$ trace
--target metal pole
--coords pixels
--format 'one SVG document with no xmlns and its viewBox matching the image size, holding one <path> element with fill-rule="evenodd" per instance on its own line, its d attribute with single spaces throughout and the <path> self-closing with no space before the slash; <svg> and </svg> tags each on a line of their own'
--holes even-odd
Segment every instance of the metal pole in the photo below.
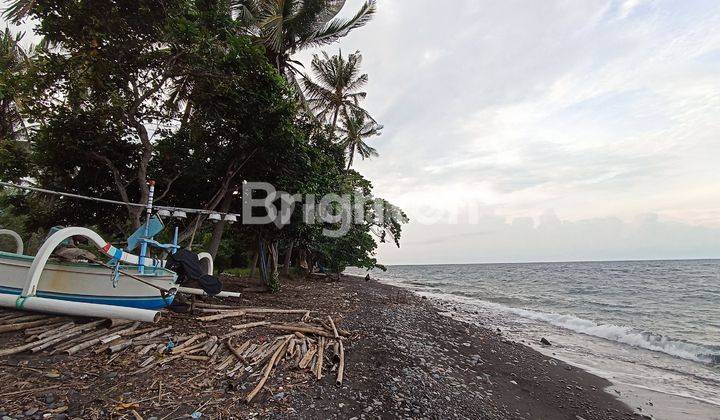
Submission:
<svg viewBox="0 0 720 420">
<path fill-rule="evenodd" d="M 153 180 L 148 181 L 149 189 L 149 193 L 146 208 L 145 238 L 148 239 L 149 231 L 149 226 L 152 213 L 155 181 Z M 141 244 L 141 247 L 139 257 L 139 265 L 138 270 L 140 274 L 144 274 L 144 259 L 146 255 L 147 251 L 147 243 L 143 241 Z"/>
</svg>

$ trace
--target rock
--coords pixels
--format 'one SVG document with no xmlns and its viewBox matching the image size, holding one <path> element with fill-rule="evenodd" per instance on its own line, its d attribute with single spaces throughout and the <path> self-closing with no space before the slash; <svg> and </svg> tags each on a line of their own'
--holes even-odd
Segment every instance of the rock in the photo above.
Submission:
<svg viewBox="0 0 720 420">
<path fill-rule="evenodd" d="M 282 392 L 275 394 L 273 397 L 273 399 L 278 400 L 280 400 L 284 398 L 286 394 L 283 392 Z"/>
<path fill-rule="evenodd" d="M 34 407 L 33 407 L 24 412 L 24 415 L 28 416 L 32 416 L 34 414 L 38 411 L 38 408 Z"/>
<path fill-rule="evenodd" d="M 517 382 L 513 380 L 511 380 L 510 383 L 514 385 L 517 385 Z"/>
<path fill-rule="evenodd" d="M 547 339 L 543 337 L 542 339 L 541 337 L 540 343 L 543 345 L 547 346 L 551 346 L 551 344 Z"/>
<path fill-rule="evenodd" d="M 117 377 L 118 373 L 116 372 L 109 372 L 106 376 L 107 379 L 113 379 Z"/>
</svg>

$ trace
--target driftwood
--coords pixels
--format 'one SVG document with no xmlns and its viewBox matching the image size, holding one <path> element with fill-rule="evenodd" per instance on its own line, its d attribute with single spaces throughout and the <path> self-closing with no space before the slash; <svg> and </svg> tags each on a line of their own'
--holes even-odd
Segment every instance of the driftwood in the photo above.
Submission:
<svg viewBox="0 0 720 420">
<path fill-rule="evenodd" d="M 61 317 L 53 318 L 47 318 L 43 317 L 43 319 L 27 321 L 25 322 L 9 323 L 0 325 L 0 333 L 23 330 L 25 329 L 39 326 L 54 322 L 62 318 Z"/>
<path fill-rule="evenodd" d="M 196 302 L 192 305 L 199 308 L 221 309 L 233 309 L 237 310 L 241 309 L 236 306 L 228 305 L 224 305 L 210 304 L 202 302 Z"/>
<path fill-rule="evenodd" d="M 51 335 L 38 341 L 25 345 L 34 353 L 76 336 L 90 329 L 92 329 L 104 322 L 106 320 L 98 320 L 86 324 L 82 324 L 61 332 L 55 335 Z"/>
<path fill-rule="evenodd" d="M 4 325 L 21 323 L 33 321 L 47 319 L 49 315 L 39 314 L 34 314 L 29 315 L 25 313 L 21 316 L 12 318 L 8 320 L 0 321 L 0 324 Z"/>
<path fill-rule="evenodd" d="M 344 348 L 343 344 L 341 340 L 336 340 L 339 344 L 339 362 L 337 374 L 336 384 L 338 385 L 342 385 L 344 373 Z"/>
<path fill-rule="evenodd" d="M 297 332 L 313 334 L 330 338 L 335 338 L 332 334 L 325 330 L 321 328 L 309 326 L 302 325 L 284 324 L 270 324 L 268 328 L 277 330 L 290 332 L 294 333 Z"/>
<path fill-rule="evenodd" d="M 324 337 L 320 337 L 317 355 L 316 375 L 316 379 L 320 380 L 322 376 L 322 368 L 324 359 L 323 356 L 325 344 L 325 340 Z"/>
<path fill-rule="evenodd" d="M 120 327 L 113 330 L 105 330 L 104 333 L 99 335 L 96 333 L 90 337 L 85 337 L 84 341 L 65 350 L 70 355 L 74 354 L 91 346 L 101 343 L 105 344 L 113 340 L 109 339 L 119 338 L 126 334 L 128 334 L 135 331 L 140 324 L 140 322 L 134 322 L 130 327 L 122 329 L 122 324 Z"/>
<path fill-rule="evenodd" d="M 338 385 L 342 385 L 344 372 L 344 347 L 342 341 L 339 336 L 338 331 L 332 318 L 332 317 L 328 316 L 328 319 L 333 330 L 334 334 L 336 340 L 339 348 L 339 362 L 338 366 L 336 384 Z"/>
<path fill-rule="evenodd" d="M 218 336 L 211 336 L 210 338 L 205 344 L 202 348 L 202 351 L 206 353 L 209 357 L 211 355 L 210 352 L 216 344 L 218 340 Z"/>
<path fill-rule="evenodd" d="M 301 360 L 299 364 L 299 368 L 304 369 L 309 365 L 317 351 L 317 350 L 314 346 L 310 346 L 304 356 Z"/>
<path fill-rule="evenodd" d="M 201 333 L 195 335 L 187 340 L 182 344 L 174 347 L 170 352 L 174 354 L 180 353 L 183 349 L 187 349 L 188 348 L 194 343 L 198 340 L 208 335 L 205 333 Z"/>
<path fill-rule="evenodd" d="M 245 311 L 232 311 L 228 312 L 225 312 L 214 315 L 205 316 L 197 318 L 198 320 L 203 322 L 212 321 L 233 317 L 240 317 L 245 315 Z"/>
<path fill-rule="evenodd" d="M 183 358 L 190 360 L 205 361 L 209 360 L 211 358 L 207 356 L 190 355 L 186 354 L 182 356 L 184 357 Z"/>
<path fill-rule="evenodd" d="M 232 339 L 228 339 L 228 340 L 226 344 L 228 348 L 237 358 L 239 360 L 245 364 L 247 364 L 247 360 L 243 357 L 242 353 L 250 344 L 250 340 L 245 341 L 240 347 L 236 348 L 233 346 Z"/>
<path fill-rule="evenodd" d="M 123 350 L 128 347 L 132 344 L 134 340 L 141 340 L 147 338 L 151 338 L 161 334 L 168 331 L 172 329 L 172 326 L 167 327 L 148 332 L 125 341 L 108 347 L 107 350 L 108 353 L 114 353 Z"/>
<path fill-rule="evenodd" d="M 260 326 L 269 325 L 270 323 L 266 321 L 260 321 L 256 322 L 248 323 L 245 324 L 233 325 L 232 328 L 238 331 L 228 333 L 220 337 L 221 341 L 222 340 L 242 334 L 245 330 L 250 328 Z"/>
<path fill-rule="evenodd" d="M 252 391 L 248 395 L 246 398 L 246 402 L 251 402 L 252 400 L 262 388 L 266 382 L 274 365 L 275 361 L 281 352 L 283 348 L 289 343 L 290 337 L 288 337 L 275 352 L 266 367 L 262 377 L 260 381 Z"/>
</svg>

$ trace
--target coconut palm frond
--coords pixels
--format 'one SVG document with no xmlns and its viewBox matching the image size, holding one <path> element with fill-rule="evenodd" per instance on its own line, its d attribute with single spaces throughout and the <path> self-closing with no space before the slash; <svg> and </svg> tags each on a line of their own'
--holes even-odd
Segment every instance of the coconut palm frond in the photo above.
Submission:
<svg viewBox="0 0 720 420">
<path fill-rule="evenodd" d="M 351 19 L 341 19 L 337 18 L 327 23 L 324 27 L 317 31 L 307 38 L 302 41 L 303 47 L 324 45 L 334 42 L 343 37 L 353 30 L 361 27 L 368 23 L 373 17 L 376 11 L 376 0 L 368 0 Z"/>
<path fill-rule="evenodd" d="M 376 149 L 366 143 L 364 140 L 374 136 L 380 135 L 383 127 L 375 122 L 364 110 L 353 110 L 350 112 L 344 112 L 342 121 L 338 130 L 341 134 L 340 144 L 346 149 L 348 156 L 347 169 L 349 170 L 353 164 L 355 152 L 363 159 L 379 156 L 379 154 Z"/>
<path fill-rule="evenodd" d="M 4 16 L 9 20 L 14 23 L 18 23 L 23 20 L 27 16 L 34 6 L 37 0 L 16 0 L 8 6 L 4 12 Z"/>
</svg>

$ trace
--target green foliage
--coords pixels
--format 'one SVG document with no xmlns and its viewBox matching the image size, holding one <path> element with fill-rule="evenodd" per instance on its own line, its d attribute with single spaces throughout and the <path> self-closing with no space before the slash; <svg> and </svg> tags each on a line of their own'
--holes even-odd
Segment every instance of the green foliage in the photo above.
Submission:
<svg viewBox="0 0 720 420">
<path fill-rule="evenodd" d="M 348 170 L 355 152 L 366 158 L 375 152 L 363 140 L 379 133 L 380 128 L 359 106 L 367 76 L 359 74 L 360 53 L 313 59 L 318 85 L 310 83 L 311 100 L 324 120 L 334 122 L 331 132 L 299 112 L 305 105 L 297 97 L 291 53 L 335 40 L 367 22 L 374 12 L 375 1 L 367 2 L 354 17 L 344 21 L 336 18 L 344 0 L 259 0 L 255 1 L 157 0 L 17 0 L 9 10 L 14 18 L 30 17 L 37 22 L 35 33 L 44 37 L 43 44 L 20 68 L 15 65 L 19 51 L 5 34 L 0 64 L 11 70 L 0 74 L 0 99 L 13 97 L 13 133 L 18 132 L 19 122 L 30 122 L 29 147 L 0 139 L 0 179 L 27 180 L 47 188 L 142 204 L 148 197 L 147 179 L 157 180 L 156 203 L 241 213 L 241 188 L 243 180 L 268 182 L 280 190 L 302 195 L 355 194 L 372 200 L 372 185 L 355 171 Z M 377 244 L 388 236 L 398 245 L 404 216 L 391 220 L 377 214 L 371 200 L 365 204 L 366 221 L 352 225 L 347 235 L 335 239 L 324 235 L 323 229 L 336 229 L 335 223 L 304 224 L 301 205 L 292 210 L 288 225 L 202 225 L 203 217 L 177 222 L 186 245 L 193 237 L 195 250 L 217 250 L 217 269 L 249 265 L 259 242 L 272 246 L 292 244 L 310 258 L 338 272 L 350 265 L 370 268 L 379 266 L 374 256 Z M 96 225 L 109 240 L 118 240 L 140 224 L 141 209 L 129 206 L 124 208 L 32 193 L 0 197 L 0 223 L 40 240 L 47 228 L 56 225 Z M 343 142 L 336 142 L 334 128 L 340 117 Z M 280 288 L 275 272 L 267 279 L 272 290 Z M 172 227 L 160 237 L 169 241 Z M 332 96 L 339 85 L 342 94 Z"/>
</svg>

